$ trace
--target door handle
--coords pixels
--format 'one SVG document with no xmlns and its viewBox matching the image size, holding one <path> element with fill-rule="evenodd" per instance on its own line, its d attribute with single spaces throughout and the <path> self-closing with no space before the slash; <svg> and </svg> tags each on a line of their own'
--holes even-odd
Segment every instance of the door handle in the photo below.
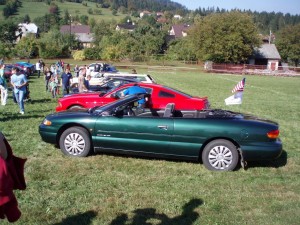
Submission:
<svg viewBox="0 0 300 225">
<path fill-rule="evenodd" d="M 166 130 L 168 129 L 168 126 L 166 125 L 159 125 L 157 126 L 159 129 Z"/>
</svg>

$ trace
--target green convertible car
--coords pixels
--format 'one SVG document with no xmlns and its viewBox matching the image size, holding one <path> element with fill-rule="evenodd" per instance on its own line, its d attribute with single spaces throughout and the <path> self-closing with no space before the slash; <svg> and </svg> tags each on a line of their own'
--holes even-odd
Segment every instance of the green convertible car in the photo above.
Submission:
<svg viewBox="0 0 300 225">
<path fill-rule="evenodd" d="M 79 110 L 65 111 L 48 115 L 39 126 L 39 132 L 43 141 L 57 145 L 64 154 L 77 157 L 84 157 L 93 152 L 102 152 L 126 154 L 130 155 L 163 158 L 178 159 L 202 161 L 206 168 L 212 170 L 223 171 L 234 170 L 240 161 L 243 166 L 246 161 L 266 160 L 278 158 L 282 151 L 282 144 L 279 138 L 279 127 L 277 123 L 257 118 L 253 116 L 222 110 L 182 111 L 174 110 L 174 104 L 168 104 L 164 110 L 141 109 L 136 107 L 138 100 L 145 97 L 142 95 L 129 96 L 101 107 L 96 107 L 85 110 Z"/>
</svg>

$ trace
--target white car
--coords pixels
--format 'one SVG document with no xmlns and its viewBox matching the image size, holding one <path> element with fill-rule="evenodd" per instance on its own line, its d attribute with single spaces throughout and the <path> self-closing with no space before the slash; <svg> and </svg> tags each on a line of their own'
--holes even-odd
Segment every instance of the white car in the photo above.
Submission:
<svg viewBox="0 0 300 225">
<path fill-rule="evenodd" d="M 123 73 L 119 72 L 117 73 L 94 73 L 89 82 L 90 85 L 99 85 L 103 84 L 105 79 L 108 78 L 115 77 L 119 77 L 130 78 L 138 80 L 139 82 L 146 83 L 156 83 L 154 79 L 148 74 L 135 74 Z M 78 83 L 78 78 L 76 77 L 72 78 L 71 87 L 76 87 Z"/>
</svg>

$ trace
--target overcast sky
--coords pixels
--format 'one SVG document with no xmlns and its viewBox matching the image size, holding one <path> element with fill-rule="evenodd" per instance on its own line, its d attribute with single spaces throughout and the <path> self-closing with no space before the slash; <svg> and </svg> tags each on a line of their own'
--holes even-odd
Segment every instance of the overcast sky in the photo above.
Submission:
<svg viewBox="0 0 300 225">
<path fill-rule="evenodd" d="M 171 0 L 177 2 L 185 6 L 189 9 L 194 10 L 200 7 L 202 8 L 213 7 L 218 7 L 221 9 L 228 9 L 228 10 L 237 8 L 243 10 L 243 9 L 260 12 L 264 11 L 271 12 L 276 12 L 289 13 L 294 15 L 296 14 L 300 15 L 300 0 Z"/>
</svg>

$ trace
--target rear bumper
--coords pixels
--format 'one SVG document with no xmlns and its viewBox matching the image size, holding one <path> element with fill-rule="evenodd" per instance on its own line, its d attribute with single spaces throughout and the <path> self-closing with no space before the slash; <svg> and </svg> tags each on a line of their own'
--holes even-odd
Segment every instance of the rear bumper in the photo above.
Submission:
<svg viewBox="0 0 300 225">
<path fill-rule="evenodd" d="M 276 158 L 280 157 L 280 156 L 282 152 L 282 143 L 280 139 L 279 139 L 274 142 L 261 143 L 257 143 L 257 144 L 241 146 L 242 153 L 245 161 L 249 161 L 266 160 L 276 159 Z"/>
</svg>

